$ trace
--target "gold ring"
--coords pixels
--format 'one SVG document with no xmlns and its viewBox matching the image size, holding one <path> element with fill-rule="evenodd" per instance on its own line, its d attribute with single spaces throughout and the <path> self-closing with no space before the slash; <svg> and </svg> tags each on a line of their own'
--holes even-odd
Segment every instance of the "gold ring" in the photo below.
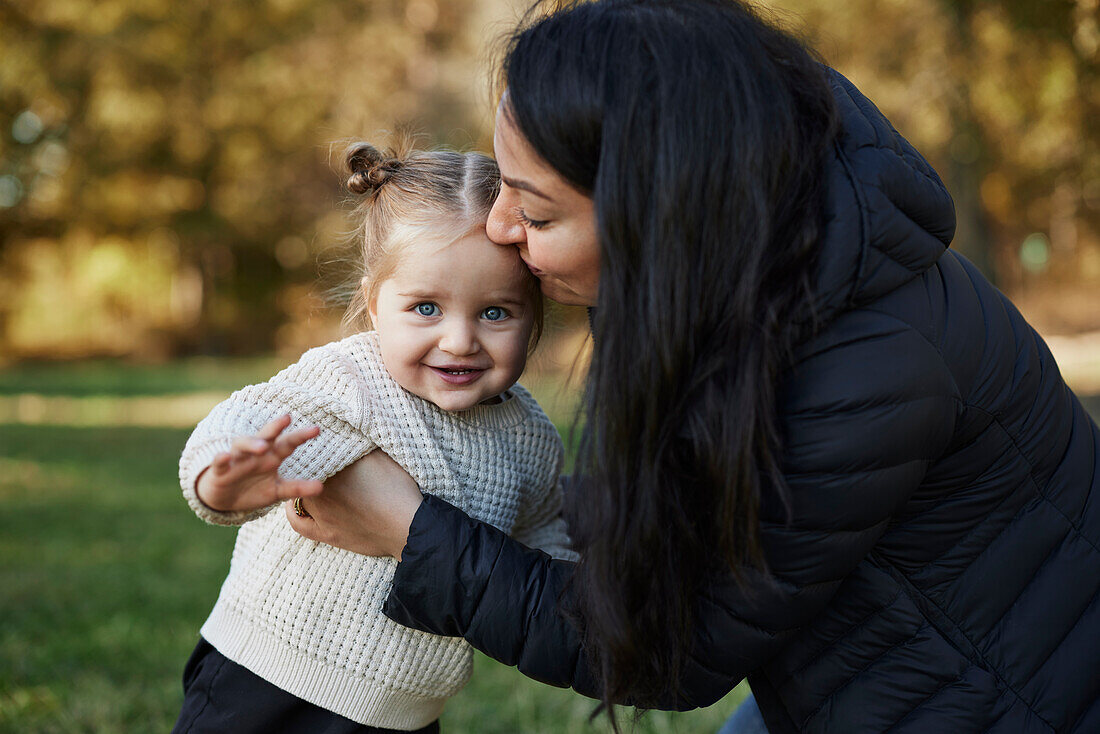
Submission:
<svg viewBox="0 0 1100 734">
<path fill-rule="evenodd" d="M 307 518 L 312 516 L 304 509 L 301 496 L 297 498 L 295 498 L 293 505 L 295 513 L 300 517 L 305 517 Z"/>
</svg>

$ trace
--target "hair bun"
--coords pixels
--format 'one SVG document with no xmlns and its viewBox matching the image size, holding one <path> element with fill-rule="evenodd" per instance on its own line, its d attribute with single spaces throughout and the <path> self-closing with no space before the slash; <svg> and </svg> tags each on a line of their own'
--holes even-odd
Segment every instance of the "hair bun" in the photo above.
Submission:
<svg viewBox="0 0 1100 734">
<path fill-rule="evenodd" d="M 368 143 L 358 143 L 349 147 L 346 153 L 346 165 L 350 175 L 345 186 L 352 192 L 359 195 L 373 194 L 391 178 L 401 167 L 402 161 L 391 155 L 386 155 Z"/>
</svg>

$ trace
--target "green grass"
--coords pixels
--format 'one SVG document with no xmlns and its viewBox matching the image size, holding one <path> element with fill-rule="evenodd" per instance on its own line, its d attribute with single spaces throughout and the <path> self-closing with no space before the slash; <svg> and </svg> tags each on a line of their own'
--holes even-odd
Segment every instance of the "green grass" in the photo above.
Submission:
<svg viewBox="0 0 1100 734">
<path fill-rule="evenodd" d="M 268 357 L 246 358 L 226 358 L 195 357 L 153 366 L 112 360 L 87 360 L 71 362 L 28 362 L 0 369 L 0 395 L 31 393 L 46 395 L 87 396 L 94 395 L 133 396 L 177 394 L 200 391 L 223 391 L 228 393 L 245 385 L 269 378 L 292 361 Z"/>
<path fill-rule="evenodd" d="M 99 429 L 8 425 L 0 428 L 0 504 L 10 511 L 0 545 L 0 620 L 0 732 L 116 732 L 167 731 L 179 701 L 179 672 L 227 566 L 233 534 L 209 531 L 193 518 L 174 490 L 174 461 L 188 432 L 179 430 L 117 427 Z"/>
<path fill-rule="evenodd" d="M 178 494 L 176 461 L 189 430 L 128 426 L 88 427 L 0 424 L 0 506 L 5 512 L 0 546 L 0 733 L 168 732 L 182 700 L 179 676 L 228 567 L 234 531 L 207 526 L 194 517 Z M 544 686 L 480 655 L 472 682 L 445 710 L 442 727 L 446 733 L 606 732 L 607 726 L 587 723 L 594 703 L 572 692 Z M 0 372 L 0 385 L 11 393 L 98 395 L 119 380 L 106 367 L 91 369 L 83 383 L 80 369 L 72 368 L 16 374 Z M 641 733 L 712 732 L 744 695 L 740 689 L 712 708 L 683 714 L 649 713 L 634 731 Z M 179 375 L 195 375 L 193 363 L 162 368 L 129 368 L 121 394 L 131 396 L 176 386 Z M 189 389 L 231 389 L 270 373 L 270 365 L 229 365 L 223 370 L 212 362 Z"/>
</svg>

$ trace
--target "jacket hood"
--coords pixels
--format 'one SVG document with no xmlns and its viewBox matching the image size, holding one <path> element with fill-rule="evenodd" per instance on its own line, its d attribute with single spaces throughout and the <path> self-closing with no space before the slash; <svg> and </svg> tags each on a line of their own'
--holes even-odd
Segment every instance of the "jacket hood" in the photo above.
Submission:
<svg viewBox="0 0 1100 734">
<path fill-rule="evenodd" d="M 892 126 L 882 113 L 845 78 L 830 68 L 829 79 L 839 113 L 840 129 L 831 159 L 825 164 L 829 187 L 826 196 L 826 224 L 815 274 L 816 314 L 822 326 L 845 311 L 867 304 L 916 278 L 932 267 L 950 244 L 956 227 L 953 201 L 933 168 Z"/>
</svg>

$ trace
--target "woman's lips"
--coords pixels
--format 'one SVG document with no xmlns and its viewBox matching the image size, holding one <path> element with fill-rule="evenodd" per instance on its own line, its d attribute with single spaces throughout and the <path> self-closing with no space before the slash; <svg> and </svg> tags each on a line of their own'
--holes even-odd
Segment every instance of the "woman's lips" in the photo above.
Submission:
<svg viewBox="0 0 1100 734">
<path fill-rule="evenodd" d="M 469 384 L 477 380 L 486 370 L 481 368 L 461 367 L 439 367 L 428 365 L 428 367 L 446 383 L 454 385 L 464 385 Z"/>
</svg>

